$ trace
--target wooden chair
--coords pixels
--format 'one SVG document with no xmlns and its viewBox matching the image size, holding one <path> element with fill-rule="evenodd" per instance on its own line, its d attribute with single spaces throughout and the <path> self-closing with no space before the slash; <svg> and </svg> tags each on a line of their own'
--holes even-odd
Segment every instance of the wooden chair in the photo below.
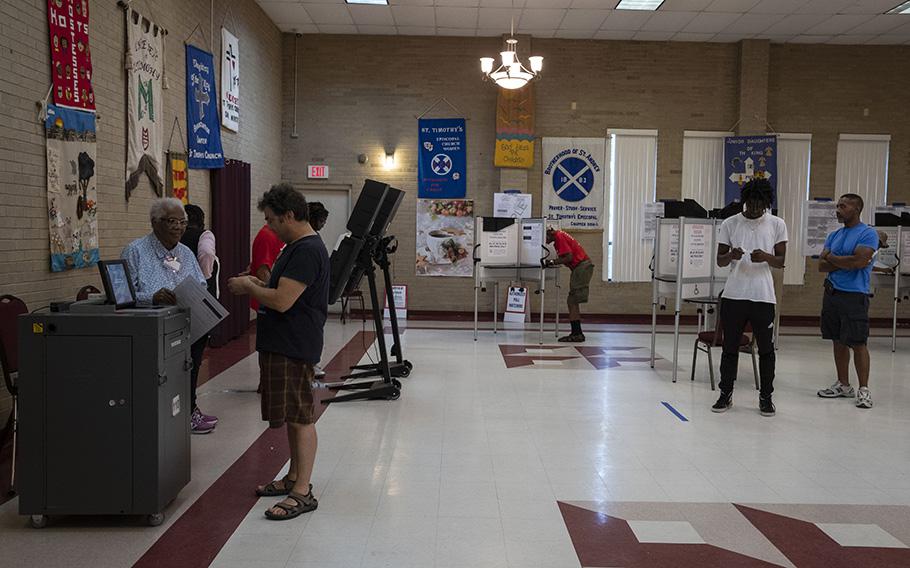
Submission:
<svg viewBox="0 0 910 568">
<path fill-rule="evenodd" d="M 694 382 L 698 351 L 707 352 L 711 390 L 715 390 L 715 379 L 712 352 L 712 348 L 717 347 L 723 348 L 723 331 L 720 304 L 718 304 L 714 331 L 703 331 L 698 333 L 695 342 L 693 354 L 692 367 L 690 380 Z M 756 355 L 756 346 L 754 336 L 744 333 L 741 337 L 739 343 L 740 351 L 750 353 L 752 362 L 756 390 L 759 389 L 759 376 Z M 746 331 L 751 333 L 751 326 L 747 325 Z"/>
<path fill-rule="evenodd" d="M 82 301 L 87 300 L 90 294 L 97 294 L 102 292 L 92 285 L 86 285 L 81 288 L 77 293 L 76 297 L 76 301 Z"/>
<path fill-rule="evenodd" d="M 16 463 L 17 400 L 18 358 L 18 327 L 17 320 L 19 315 L 28 313 L 28 308 L 22 300 L 14 296 L 4 294 L 0 299 L 0 365 L 6 387 L 12 398 L 12 460 L 10 484 L 10 488 L 14 488 Z"/>
</svg>

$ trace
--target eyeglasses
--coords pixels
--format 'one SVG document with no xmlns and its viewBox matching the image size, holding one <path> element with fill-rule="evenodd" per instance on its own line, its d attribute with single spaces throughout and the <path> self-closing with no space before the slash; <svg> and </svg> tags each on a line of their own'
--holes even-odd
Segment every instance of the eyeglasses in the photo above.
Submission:
<svg viewBox="0 0 910 568">
<path fill-rule="evenodd" d="M 189 224 L 187 219 L 170 218 L 159 218 L 159 220 L 166 222 L 168 226 L 172 228 L 181 227 L 185 227 Z"/>
</svg>

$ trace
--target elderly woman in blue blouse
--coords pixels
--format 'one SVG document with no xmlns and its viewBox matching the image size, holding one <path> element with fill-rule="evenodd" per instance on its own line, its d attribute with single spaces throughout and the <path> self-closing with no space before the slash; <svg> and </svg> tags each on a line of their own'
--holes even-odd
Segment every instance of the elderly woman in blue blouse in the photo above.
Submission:
<svg viewBox="0 0 910 568">
<path fill-rule="evenodd" d="M 138 302 L 172 305 L 178 301 L 173 290 L 184 280 L 189 277 L 205 287 L 206 281 L 194 253 L 180 241 L 187 227 L 187 218 L 182 202 L 174 197 L 154 200 L 150 208 L 150 217 L 152 233 L 133 241 L 123 249 L 121 256 L 127 263 L 136 293 Z M 205 420 L 205 416 L 195 405 L 195 394 L 196 384 L 191 385 L 193 413 L 191 417 L 191 427 L 194 434 L 210 433 L 214 428 L 214 424 Z"/>
</svg>

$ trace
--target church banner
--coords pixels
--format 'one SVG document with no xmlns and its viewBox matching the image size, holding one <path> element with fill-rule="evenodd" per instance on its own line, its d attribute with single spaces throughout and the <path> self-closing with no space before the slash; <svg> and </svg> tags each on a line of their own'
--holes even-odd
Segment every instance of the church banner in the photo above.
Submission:
<svg viewBox="0 0 910 568">
<path fill-rule="evenodd" d="M 188 150 L 189 157 L 188 166 L 193 169 L 215 169 L 224 167 L 224 160 L 220 135 L 220 124 L 218 108 L 215 99 L 214 66 L 213 55 L 194 46 L 186 44 L 186 90 Z"/>
<path fill-rule="evenodd" d="M 74 110 L 48 104 L 45 124 L 47 167 L 47 190 L 51 271 L 56 272 L 93 266 L 99 261 L 99 245 L 97 221 L 97 178 L 95 174 L 96 142 L 95 113 Z"/>
<path fill-rule="evenodd" d="M 167 157 L 167 167 L 168 171 L 167 182 L 167 195 L 181 200 L 184 205 L 190 203 L 188 192 L 188 172 L 187 155 L 183 153 L 169 151 Z"/>
<path fill-rule="evenodd" d="M 89 46 L 89 0 L 47 0 L 52 79 L 54 100 L 58 106 L 87 111 L 95 111 L 95 97 L 92 86 L 92 71 L 91 52 Z"/>
<path fill-rule="evenodd" d="M 725 183 L 725 205 L 735 201 L 739 201 L 742 186 L 753 178 L 767 178 L 773 187 L 777 188 L 777 136 L 738 136 L 736 137 L 725 137 L 724 153 L 725 167 L 724 171 Z M 772 209 L 777 207 L 777 196 L 775 191 Z"/>
<path fill-rule="evenodd" d="M 133 10 L 129 10 L 127 28 L 128 99 L 127 104 L 128 128 L 128 145 L 126 175 L 126 199 L 138 184 L 142 174 L 147 175 L 157 195 L 162 197 L 164 174 L 163 135 L 164 106 L 162 94 L 164 30 Z"/>
<path fill-rule="evenodd" d="M 552 220 L 558 220 L 563 230 L 603 230 L 606 156 L 606 142 L 604 138 L 542 138 L 543 177 L 542 184 L 542 215 Z"/>
<path fill-rule="evenodd" d="M 465 120 L 460 118 L 448 119 L 420 119 L 418 123 L 419 135 L 418 198 L 449 199 L 466 197 L 466 133 Z"/>
<path fill-rule="evenodd" d="M 532 168 L 534 161 L 534 130 L 535 126 L 534 105 L 534 87 L 531 83 L 520 89 L 499 89 L 496 114 L 496 146 L 494 156 L 494 165 L 498 167 L 521 168 Z"/>
<path fill-rule="evenodd" d="M 239 131 L 239 115 L 240 97 L 239 88 L 240 84 L 239 69 L 239 39 L 222 27 L 221 81 L 221 111 L 222 125 L 226 128 L 235 132 Z"/>
</svg>

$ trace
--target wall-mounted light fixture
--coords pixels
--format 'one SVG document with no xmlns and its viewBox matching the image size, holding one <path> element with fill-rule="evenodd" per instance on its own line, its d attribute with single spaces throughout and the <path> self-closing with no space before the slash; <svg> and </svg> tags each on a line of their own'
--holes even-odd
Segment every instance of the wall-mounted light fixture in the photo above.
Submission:
<svg viewBox="0 0 910 568">
<path fill-rule="evenodd" d="M 387 151 L 384 158 L 384 165 L 386 169 L 393 169 L 395 166 L 395 158 L 394 151 L 391 152 Z"/>
</svg>

